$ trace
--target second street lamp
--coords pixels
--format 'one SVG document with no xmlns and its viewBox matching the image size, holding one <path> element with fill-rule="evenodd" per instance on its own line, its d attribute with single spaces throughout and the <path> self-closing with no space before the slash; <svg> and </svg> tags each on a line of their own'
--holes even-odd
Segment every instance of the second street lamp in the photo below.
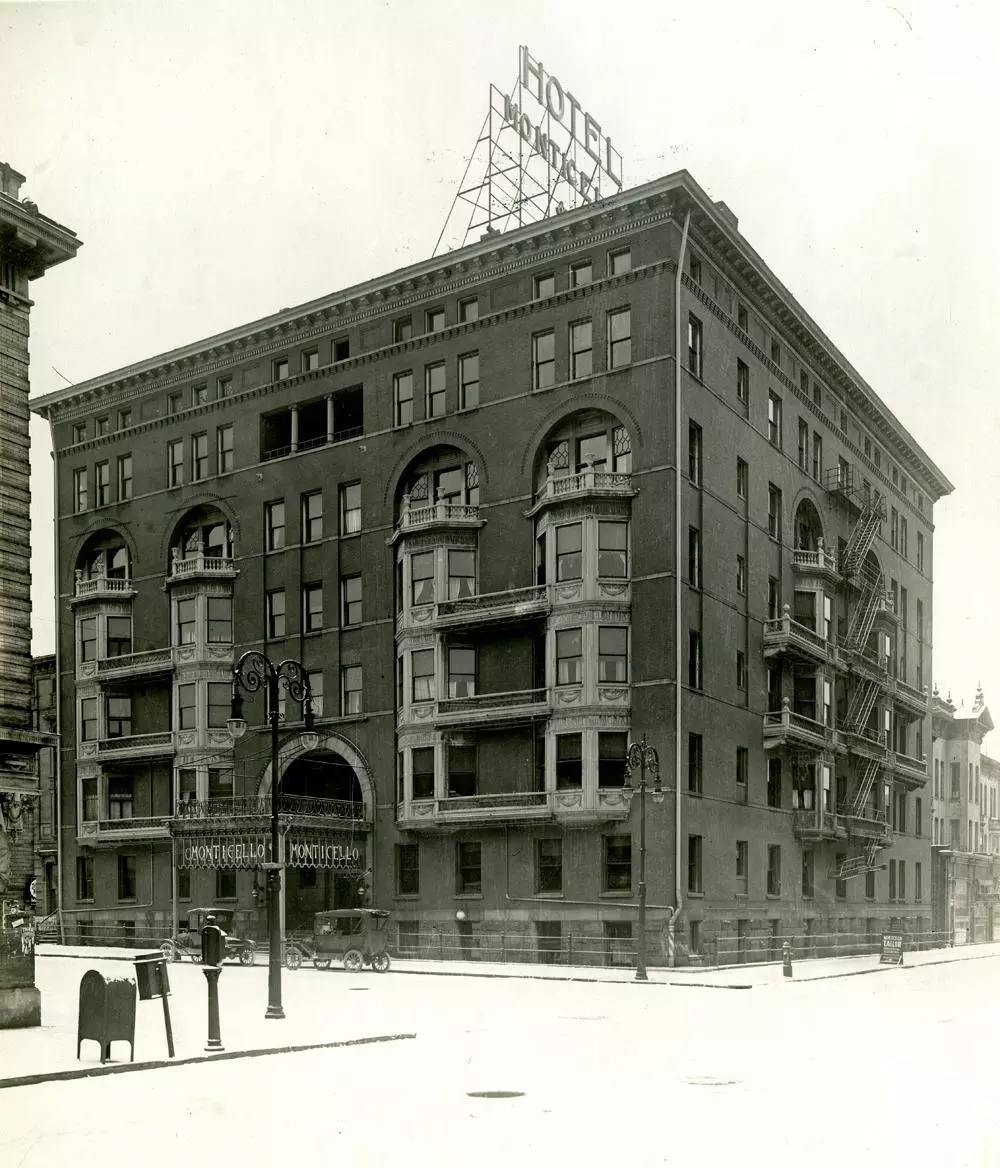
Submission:
<svg viewBox="0 0 1000 1168">
<path fill-rule="evenodd" d="M 266 714 L 270 728 L 271 752 L 270 820 L 271 854 L 267 869 L 267 919 L 269 947 L 268 1003 L 265 1018 L 284 1019 L 281 988 L 281 951 L 280 898 L 282 873 L 280 854 L 278 789 L 279 785 L 278 734 L 280 720 L 280 692 L 282 685 L 293 700 L 302 703 L 305 729 L 301 737 L 306 750 L 316 749 L 319 739 L 313 724 L 312 694 L 307 673 L 299 662 L 287 659 L 275 664 L 259 651 L 251 650 L 244 654 L 234 666 L 231 716 L 226 725 L 234 741 L 245 735 L 247 724 L 243 716 L 241 689 L 251 694 L 263 689 L 266 697 Z"/>
<path fill-rule="evenodd" d="M 646 839 L 645 802 L 647 787 L 647 770 L 654 776 L 652 791 L 653 803 L 663 803 L 664 794 L 659 774 L 659 761 L 656 749 L 648 744 L 645 732 L 639 742 L 630 742 L 627 747 L 626 762 L 626 778 L 631 777 L 638 769 L 640 776 L 639 787 L 631 790 L 638 793 L 640 805 L 640 852 L 638 926 L 636 980 L 648 981 L 646 966 L 646 888 L 645 871 Z"/>
</svg>

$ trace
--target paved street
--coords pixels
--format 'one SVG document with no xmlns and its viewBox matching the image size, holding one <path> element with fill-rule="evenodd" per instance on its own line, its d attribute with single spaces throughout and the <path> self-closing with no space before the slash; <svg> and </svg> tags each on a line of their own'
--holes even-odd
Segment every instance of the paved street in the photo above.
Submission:
<svg viewBox="0 0 1000 1168">
<path fill-rule="evenodd" d="M 288 1037 L 416 1032 L 416 1040 L 220 1062 L 0 1091 L 0 1164 L 42 1168 L 72 1159 L 74 1165 L 209 1163 L 206 1141 L 244 1165 L 268 1165 L 302 1157 L 312 1164 L 344 1159 L 353 1165 L 418 1163 L 491 1165 L 544 1162 L 659 1164 L 774 1159 L 810 1165 L 944 1162 L 950 1166 L 1000 1163 L 1000 1143 L 993 1126 L 995 1087 L 991 1055 L 1000 1023 L 1000 958 L 988 958 L 862 977 L 758 986 L 746 992 L 691 987 L 434 976 L 324 974 L 307 968 L 285 978 L 287 1010 Z M 224 973 L 223 1040 L 238 1030 L 240 1011 L 261 1015 L 266 998 L 266 969 Z M 203 1041 L 194 1026 L 205 1005 L 199 970 L 173 968 L 180 1043 Z M 52 992 L 77 982 L 86 963 L 48 958 L 40 963 Z M 476 1091 L 517 1091 L 514 1098 L 473 1098 Z"/>
</svg>

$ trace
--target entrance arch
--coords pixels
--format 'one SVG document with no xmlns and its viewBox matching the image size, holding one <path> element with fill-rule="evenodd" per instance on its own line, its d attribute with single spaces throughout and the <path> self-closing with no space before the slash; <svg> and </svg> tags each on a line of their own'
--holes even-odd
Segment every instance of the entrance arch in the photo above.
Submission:
<svg viewBox="0 0 1000 1168">
<path fill-rule="evenodd" d="M 278 764 L 280 789 L 282 793 L 324 798 L 353 800 L 363 803 L 365 824 L 369 826 L 374 823 L 376 802 L 374 782 L 366 759 L 354 744 L 337 734 L 320 732 L 320 742 L 314 750 L 307 750 L 300 736 L 285 743 L 279 751 Z M 262 775 L 258 789 L 258 796 L 269 796 L 272 780 L 271 765 L 269 762 Z M 318 788 L 325 782 L 337 790 L 352 792 L 348 794 L 324 793 Z M 285 783 L 290 775 L 293 784 L 313 785 L 315 789 L 290 789 Z"/>
</svg>

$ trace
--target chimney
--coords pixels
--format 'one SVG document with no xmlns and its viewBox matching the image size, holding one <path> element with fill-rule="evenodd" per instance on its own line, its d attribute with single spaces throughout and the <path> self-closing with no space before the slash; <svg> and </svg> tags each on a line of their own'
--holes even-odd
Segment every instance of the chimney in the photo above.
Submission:
<svg viewBox="0 0 1000 1168">
<path fill-rule="evenodd" d="M 16 171 L 6 162 L 0 162 L 0 193 L 16 200 L 19 199 L 20 186 L 25 182 L 25 176 Z"/>
<path fill-rule="evenodd" d="M 738 231 L 738 218 L 728 206 L 725 202 L 720 200 L 715 202 L 715 207 L 721 215 L 733 229 Z"/>
</svg>

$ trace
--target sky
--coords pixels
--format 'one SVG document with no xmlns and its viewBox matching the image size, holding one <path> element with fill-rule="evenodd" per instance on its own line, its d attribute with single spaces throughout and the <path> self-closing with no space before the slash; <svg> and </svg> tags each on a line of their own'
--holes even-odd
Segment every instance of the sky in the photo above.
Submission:
<svg viewBox="0 0 1000 1168">
<path fill-rule="evenodd" d="M 934 681 L 968 706 L 980 681 L 1000 723 L 1000 624 L 994 599 L 1000 556 L 996 507 L 1000 494 L 995 383 L 1000 364 L 1000 226 L 1000 8 L 994 1 L 740 0 L 616 0 L 511 0 L 491 6 L 451 0 L 304 0 L 177 3 L 0 2 L 0 157 L 28 177 L 22 194 L 82 237 L 79 255 L 32 285 L 32 395 L 46 393 L 431 256 L 486 113 L 489 82 L 510 88 L 522 43 L 594 113 L 622 153 L 626 188 L 686 167 L 706 190 L 737 213 L 742 233 L 956 486 L 935 511 Z M 54 649 L 52 466 L 47 422 L 32 418 L 33 652 Z"/>
</svg>

